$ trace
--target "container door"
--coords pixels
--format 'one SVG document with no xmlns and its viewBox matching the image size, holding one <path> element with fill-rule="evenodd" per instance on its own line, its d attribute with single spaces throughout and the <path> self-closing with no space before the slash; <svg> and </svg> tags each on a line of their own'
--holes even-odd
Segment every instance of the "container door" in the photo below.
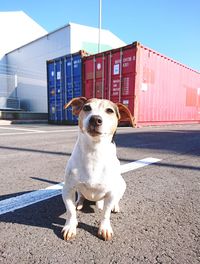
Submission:
<svg viewBox="0 0 200 264">
<path fill-rule="evenodd" d="M 95 91 L 94 97 L 97 98 L 106 98 L 105 87 L 105 76 L 106 68 L 104 52 L 101 57 L 97 57 L 94 64 L 95 68 L 95 78 L 94 82 L 95 84 L 95 89 L 93 86 L 93 88 Z"/>
<path fill-rule="evenodd" d="M 91 59 L 86 59 L 84 62 L 84 77 L 85 93 L 85 97 L 90 98 L 106 98 L 106 69 L 107 71 L 106 63 L 106 59 L 104 53 L 97 57 L 93 56 L 92 55 Z"/>
<path fill-rule="evenodd" d="M 72 56 L 67 56 L 65 59 L 65 96 L 64 94 L 65 99 L 65 103 L 69 102 L 73 97 L 73 60 Z M 71 107 L 65 110 L 65 120 L 72 120 L 73 118 L 72 111 Z"/>
<path fill-rule="evenodd" d="M 110 75 L 107 79 L 108 81 L 108 99 L 114 102 L 120 102 L 124 104 L 128 107 L 132 114 L 134 114 L 134 108 L 135 86 L 136 63 L 136 48 L 131 46 L 127 49 L 120 49 L 112 53 L 111 51 L 108 55 L 108 71 Z"/>
<path fill-rule="evenodd" d="M 55 86 L 55 66 L 54 61 L 47 63 L 47 78 L 48 96 L 48 119 L 51 121 L 55 121 L 56 119 L 56 103 Z"/>
<path fill-rule="evenodd" d="M 81 60 L 82 60 L 80 55 L 78 54 L 74 55 L 73 56 L 73 91 L 74 97 L 80 97 L 82 94 L 82 65 Z"/>
<path fill-rule="evenodd" d="M 55 90 L 56 104 L 56 121 L 61 122 L 63 119 L 63 98 L 62 89 L 63 91 L 62 82 L 62 60 L 60 59 L 55 61 L 55 70 L 56 86 Z"/>
<path fill-rule="evenodd" d="M 84 71 L 83 75 L 84 79 L 84 96 L 89 99 L 95 97 L 95 91 L 93 87 L 94 87 L 95 76 L 94 65 L 94 56 L 88 59 L 85 59 L 83 63 L 84 65 Z"/>
<path fill-rule="evenodd" d="M 64 104 L 68 102 L 73 98 L 82 96 L 82 72 L 81 59 L 82 61 L 80 54 L 75 54 L 73 55 L 67 56 L 65 59 L 65 83 L 64 102 L 63 106 L 64 108 Z M 77 117 L 72 114 L 72 109 L 70 106 L 69 108 L 65 110 L 65 120 L 68 121 L 72 122 L 77 121 Z"/>
</svg>

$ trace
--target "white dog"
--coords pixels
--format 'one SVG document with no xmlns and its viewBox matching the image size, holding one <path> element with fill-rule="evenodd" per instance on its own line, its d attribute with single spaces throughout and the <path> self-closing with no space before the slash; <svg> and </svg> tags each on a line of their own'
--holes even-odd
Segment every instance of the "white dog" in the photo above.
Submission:
<svg viewBox="0 0 200 264">
<path fill-rule="evenodd" d="M 98 232 L 98 235 L 105 240 L 112 240 L 113 232 L 110 222 L 110 217 L 111 211 L 119 212 L 119 201 L 125 192 L 126 184 L 120 173 L 120 163 L 116 155 L 116 147 L 112 140 L 117 128 L 119 120 L 129 120 L 134 127 L 133 118 L 127 107 L 120 103 L 116 104 L 108 100 L 95 99 L 87 99 L 83 97 L 73 99 L 65 105 L 65 108 L 72 106 L 73 114 L 79 116 L 78 126 L 79 124 L 78 138 L 71 156 L 66 166 L 65 179 L 62 196 L 67 210 L 67 218 L 66 223 L 62 231 L 64 240 L 69 240 L 75 237 L 76 233 L 76 228 L 78 224 L 76 214 L 76 210 L 82 209 L 84 199 L 97 202 L 97 207 L 103 210 L 103 213 Z M 78 198 L 75 204 L 75 193 L 78 192 Z"/>
</svg>

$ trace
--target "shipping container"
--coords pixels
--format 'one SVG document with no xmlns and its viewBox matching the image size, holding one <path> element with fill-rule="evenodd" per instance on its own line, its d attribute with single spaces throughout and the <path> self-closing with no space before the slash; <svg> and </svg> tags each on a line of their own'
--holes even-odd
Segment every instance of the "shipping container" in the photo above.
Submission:
<svg viewBox="0 0 200 264">
<path fill-rule="evenodd" d="M 133 44 L 120 48 L 116 49 L 83 58 L 83 77 L 84 95 L 88 98 L 95 97 L 100 98 L 104 98 L 127 105 L 131 112 L 135 118 L 135 122 L 137 126 L 144 125 L 153 125 L 187 123 L 200 123 L 200 73 L 185 66 L 135 41 Z"/>
<path fill-rule="evenodd" d="M 82 96 L 82 58 L 87 55 L 84 51 L 80 51 L 80 52 L 63 56 L 58 58 L 47 61 L 47 76 L 48 98 L 48 117 L 49 123 L 62 124 L 66 123 L 71 124 L 77 124 L 77 117 L 72 114 L 72 108 L 64 109 L 64 105 L 73 98 L 76 97 Z"/>
</svg>

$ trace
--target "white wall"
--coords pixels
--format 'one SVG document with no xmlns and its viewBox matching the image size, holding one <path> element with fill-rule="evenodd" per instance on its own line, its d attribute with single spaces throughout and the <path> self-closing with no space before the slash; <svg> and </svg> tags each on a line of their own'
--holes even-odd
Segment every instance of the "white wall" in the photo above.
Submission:
<svg viewBox="0 0 200 264">
<path fill-rule="evenodd" d="M 88 27 L 72 23 L 36 40 L 11 52 L 6 55 L 7 59 L 8 74 L 12 76 L 17 76 L 17 88 L 15 93 L 20 99 L 22 109 L 35 112 L 48 112 L 47 101 L 47 85 L 46 62 L 48 60 L 68 54 L 77 52 L 82 49 L 84 49 L 90 53 L 96 53 L 98 44 L 98 29 L 96 28 Z M 108 30 L 102 30 L 102 50 L 106 50 L 119 47 L 126 44 Z"/>
<path fill-rule="evenodd" d="M 7 60 L 8 72 L 13 75 L 17 75 L 17 95 L 20 99 L 21 103 L 21 106 L 24 110 L 36 112 L 47 112 L 47 85 L 46 78 L 47 80 L 46 69 L 46 61 L 70 53 L 70 32 L 69 27 L 64 27 L 26 45 L 7 54 Z"/>
<path fill-rule="evenodd" d="M 7 96 L 7 63 L 6 56 L 5 56 L 1 58 L 0 61 L 0 97 L 5 96 Z"/>
<path fill-rule="evenodd" d="M 10 51 L 17 48 L 38 38 L 47 34 L 47 31 L 39 25 L 31 18 L 28 16 L 22 11 L 16 11 L 12 12 L 0 12 L 0 34 L 1 38 L 0 45 L 0 58 L 5 54 Z"/>
<path fill-rule="evenodd" d="M 73 23 L 70 23 L 71 33 L 71 53 L 77 52 L 78 50 L 83 49 L 92 54 L 96 53 L 98 52 L 99 28 L 95 28 L 81 25 Z M 127 44 L 124 42 L 115 35 L 108 30 L 101 29 L 101 51 L 103 51 L 124 46 Z"/>
</svg>

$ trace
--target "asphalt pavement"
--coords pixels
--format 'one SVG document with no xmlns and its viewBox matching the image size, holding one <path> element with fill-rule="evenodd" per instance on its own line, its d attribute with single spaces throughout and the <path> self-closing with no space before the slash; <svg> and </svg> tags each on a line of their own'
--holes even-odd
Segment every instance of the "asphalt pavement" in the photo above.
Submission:
<svg viewBox="0 0 200 264">
<path fill-rule="evenodd" d="M 39 263 L 127 263 L 150 263 L 154 264 L 161 263 L 193 264 L 200 263 L 200 125 L 175 125 L 162 127 L 147 127 L 135 129 L 122 127 L 118 129 L 115 139 L 119 160 L 124 164 L 150 157 L 160 159 L 159 162 L 124 173 L 123 176 L 127 184 L 127 189 L 123 198 L 120 203 L 121 213 L 111 215 L 111 222 L 114 232 L 112 241 L 102 241 L 97 235 L 99 221 L 102 213 L 96 209 L 94 203 L 86 202 L 84 210 L 78 213 L 78 228 L 76 238 L 67 242 L 63 240 L 61 233 L 66 217 L 64 204 L 60 195 L 7 213 L 0 215 L 0 264 Z M 77 126 L 29 125 L 10 125 L 8 126 L 0 126 L 0 203 L 9 199 L 52 186 L 64 180 L 64 172 L 66 163 L 72 151 L 77 135 Z"/>
</svg>

